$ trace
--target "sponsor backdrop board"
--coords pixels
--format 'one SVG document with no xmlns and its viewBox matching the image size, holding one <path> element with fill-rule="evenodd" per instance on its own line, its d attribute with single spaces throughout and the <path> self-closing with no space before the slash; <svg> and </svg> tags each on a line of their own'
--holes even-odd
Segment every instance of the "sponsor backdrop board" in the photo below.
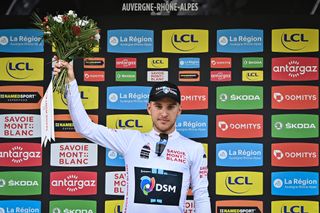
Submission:
<svg viewBox="0 0 320 213">
<path fill-rule="evenodd" d="M 294 213 L 298 212 L 319 213 L 319 21 L 312 17 L 219 17 L 219 22 L 203 17 L 149 17 L 147 23 L 145 18 L 129 17 L 97 18 L 101 32 L 100 49 L 90 58 L 73 60 L 82 101 L 92 121 L 108 127 L 131 129 L 147 132 L 153 127 L 146 110 L 150 88 L 156 82 L 169 80 L 177 84 L 181 90 L 183 114 L 177 119 L 177 128 L 182 134 L 203 144 L 207 152 L 212 211 L 221 213 L 238 212 Z M 66 100 L 63 96 L 55 94 L 55 119 L 56 141 L 45 148 L 40 147 L 40 100 L 48 86 L 52 70 L 51 59 L 54 54 L 48 46 L 39 40 L 42 33 L 34 29 L 27 18 L 11 17 L 1 17 L 0 30 L 0 212 L 12 213 L 19 212 L 89 212 L 93 213 L 112 212 L 122 213 L 123 198 L 126 182 L 123 156 L 109 149 L 97 146 L 74 132 L 74 128 L 68 113 Z M 185 212 L 194 212 L 193 194 L 189 192 Z M 148 205 L 143 193 L 138 192 L 135 199 Z M 165 202 L 178 202 L 174 199 Z"/>
</svg>

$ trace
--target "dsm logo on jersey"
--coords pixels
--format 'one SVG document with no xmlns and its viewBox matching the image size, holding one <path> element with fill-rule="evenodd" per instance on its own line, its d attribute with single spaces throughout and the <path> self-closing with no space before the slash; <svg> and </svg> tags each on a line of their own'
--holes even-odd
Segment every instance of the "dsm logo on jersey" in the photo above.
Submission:
<svg viewBox="0 0 320 213">
<path fill-rule="evenodd" d="M 107 104 L 106 102 L 107 109 L 132 110 L 142 110 L 146 109 L 149 98 L 149 94 L 151 89 L 151 87 L 139 86 L 114 86 L 112 87 L 107 87 L 107 98 L 106 96 Z"/>
<path fill-rule="evenodd" d="M 0 30 L 0 52 L 15 53 L 28 53 L 43 52 L 44 50 L 44 43 L 42 39 L 43 35 L 43 31 L 36 29 L 4 29 Z"/>
<path fill-rule="evenodd" d="M 154 51 L 154 34 L 153 30 L 145 30 L 129 29 L 125 29 L 123 30 L 108 30 L 107 33 L 107 52 L 118 53 L 149 53 Z"/>
<path fill-rule="evenodd" d="M 263 30 L 255 29 L 229 29 L 225 30 L 217 30 L 217 52 L 236 53 L 242 53 L 259 52 L 263 52 L 264 47 L 263 43 L 264 41 Z"/>
<path fill-rule="evenodd" d="M 245 167 L 262 166 L 263 164 L 263 145 L 258 143 L 220 143 L 216 145 L 216 166 L 235 167 Z"/>
<path fill-rule="evenodd" d="M 314 196 L 319 195 L 319 173 L 317 172 L 309 172 L 293 171 L 291 172 L 273 172 L 271 175 L 272 182 L 271 183 L 271 194 L 273 195 L 286 196 Z"/>
<path fill-rule="evenodd" d="M 204 138 L 208 137 L 208 115 L 190 114 L 181 114 L 177 119 L 176 125 L 177 131 L 181 133 L 184 136 L 190 138 Z"/>
</svg>

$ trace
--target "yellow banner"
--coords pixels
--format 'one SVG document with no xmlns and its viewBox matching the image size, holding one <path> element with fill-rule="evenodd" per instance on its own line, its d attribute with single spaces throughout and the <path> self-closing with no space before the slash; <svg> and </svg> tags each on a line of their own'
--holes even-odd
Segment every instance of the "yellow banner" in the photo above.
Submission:
<svg viewBox="0 0 320 213">
<path fill-rule="evenodd" d="M 99 103 L 99 88 L 94 86 L 79 86 L 79 90 L 81 99 L 85 109 L 88 110 L 94 109 L 98 109 Z M 67 109 L 67 101 L 63 95 L 56 92 L 53 93 L 54 105 L 54 109 L 68 110 Z"/>
<path fill-rule="evenodd" d="M 109 201 L 105 201 L 105 213 L 122 213 L 123 211 L 123 206 L 124 200 L 107 200 Z"/>
<path fill-rule="evenodd" d="M 209 47 L 208 43 L 209 39 L 209 34 L 208 30 L 185 29 L 175 29 L 173 30 L 163 30 L 162 33 L 162 52 L 173 53 L 203 53 L 208 52 Z"/>
<path fill-rule="evenodd" d="M 43 58 L 21 57 L 7 57 L 3 58 L 0 58 L 0 80 L 3 81 L 14 81 L 18 82 L 37 81 L 42 81 L 44 78 L 44 60 Z"/>
<path fill-rule="evenodd" d="M 129 129 L 138 130 L 143 133 L 148 132 L 152 130 L 152 123 L 151 116 L 147 115 L 137 114 L 118 114 L 116 115 L 109 115 L 106 117 L 107 125 L 108 128 L 117 129 Z"/>
<path fill-rule="evenodd" d="M 243 196 L 263 195 L 263 176 L 262 172 L 237 171 L 229 171 L 225 172 L 217 172 L 216 175 L 216 194 L 219 195 Z"/>
<path fill-rule="evenodd" d="M 168 68 L 168 58 L 148 58 L 147 61 L 147 68 L 156 69 L 161 69 Z"/>
<path fill-rule="evenodd" d="M 315 201 L 295 200 L 284 200 L 280 201 L 272 201 L 271 205 L 272 211 L 273 212 L 279 212 L 297 213 L 301 213 L 306 212 L 304 213 L 310 212 L 315 213 L 319 213 L 319 202 Z"/>
<path fill-rule="evenodd" d="M 272 52 L 288 52 L 293 53 L 293 52 L 297 53 L 302 52 L 318 52 L 319 50 L 319 30 L 317 29 L 313 29 L 294 28 L 290 29 L 278 29 L 272 30 Z"/>
<path fill-rule="evenodd" d="M 242 71 L 242 81 L 251 82 L 259 82 L 263 81 L 264 77 L 263 79 L 263 71 L 259 70 L 246 70 Z"/>
</svg>

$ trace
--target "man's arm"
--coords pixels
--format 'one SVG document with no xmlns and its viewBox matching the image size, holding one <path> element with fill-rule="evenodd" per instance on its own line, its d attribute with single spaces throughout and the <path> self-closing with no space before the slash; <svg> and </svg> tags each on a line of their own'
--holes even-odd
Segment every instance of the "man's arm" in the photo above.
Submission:
<svg viewBox="0 0 320 213">
<path fill-rule="evenodd" d="M 207 175 L 208 171 L 207 166 L 207 157 L 201 144 L 197 144 L 197 148 L 195 152 L 193 157 L 191 168 L 191 185 L 194 198 L 195 206 L 195 212 L 198 213 L 211 213 L 211 208 L 209 195 L 208 190 L 208 180 Z"/>
<path fill-rule="evenodd" d="M 81 101 L 80 94 L 78 90 L 78 86 L 76 81 L 74 77 L 73 66 L 66 62 L 61 62 L 60 64 L 56 64 L 54 70 L 54 74 L 57 75 L 60 71 L 62 67 L 66 67 L 68 70 L 68 78 L 69 84 L 67 88 L 66 95 L 68 102 L 68 106 L 69 112 L 71 117 L 76 131 L 82 135 L 86 138 L 102 146 L 107 147 L 123 155 L 125 155 L 129 148 L 131 142 L 137 133 L 137 131 L 127 130 L 116 130 L 110 129 L 104 126 L 92 122 L 85 110 Z"/>
</svg>

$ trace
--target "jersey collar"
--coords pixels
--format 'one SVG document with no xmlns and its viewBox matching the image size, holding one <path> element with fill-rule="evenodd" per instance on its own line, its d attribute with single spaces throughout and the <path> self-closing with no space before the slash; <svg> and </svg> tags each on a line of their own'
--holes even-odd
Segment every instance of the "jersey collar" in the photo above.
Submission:
<svg viewBox="0 0 320 213">
<path fill-rule="evenodd" d="M 159 140 L 159 134 L 161 134 L 154 129 L 152 129 L 149 133 L 149 135 L 153 138 L 157 140 Z M 176 138 L 179 137 L 180 134 L 179 133 L 175 128 L 174 132 L 170 133 L 168 136 L 168 140 L 171 140 Z"/>
</svg>

